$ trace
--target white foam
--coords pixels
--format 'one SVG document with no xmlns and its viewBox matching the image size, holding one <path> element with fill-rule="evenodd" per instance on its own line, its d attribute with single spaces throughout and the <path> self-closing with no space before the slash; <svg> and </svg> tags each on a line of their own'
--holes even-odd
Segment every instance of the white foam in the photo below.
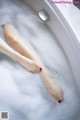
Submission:
<svg viewBox="0 0 80 120">
<path fill-rule="evenodd" d="M 25 39 L 25 41 L 28 41 L 36 50 L 47 67 L 52 73 L 55 79 L 58 80 L 64 90 L 64 95 L 65 101 L 61 104 L 56 103 L 49 95 L 47 90 L 44 84 L 40 78 L 39 75 L 35 74 L 34 75 L 26 71 L 16 63 L 12 60 L 6 56 L 2 54 L 0 54 L 0 110 L 3 111 L 9 111 L 11 120 L 17 119 L 18 120 L 45 120 L 43 119 L 50 120 L 77 120 L 77 116 L 80 108 L 79 105 L 79 98 L 74 82 L 71 71 L 65 56 L 56 39 L 51 33 L 45 24 L 43 24 L 38 21 L 36 16 L 32 9 L 24 3 L 19 1 L 13 0 L 3 0 L 1 1 L 0 2 L 0 25 L 2 25 L 4 20 L 4 22 L 10 21 L 14 26 L 15 26 L 18 31 Z M 1 37 L 2 35 L 3 37 L 1 28 L 0 27 L 1 33 Z"/>
</svg>

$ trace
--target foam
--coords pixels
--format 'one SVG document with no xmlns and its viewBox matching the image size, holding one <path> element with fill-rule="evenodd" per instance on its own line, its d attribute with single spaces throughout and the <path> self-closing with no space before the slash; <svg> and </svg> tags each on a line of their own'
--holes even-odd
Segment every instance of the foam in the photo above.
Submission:
<svg viewBox="0 0 80 120">
<path fill-rule="evenodd" d="M 51 119 L 58 120 L 77 120 L 77 117 L 80 110 L 79 103 L 79 95 L 78 95 L 76 86 L 75 86 L 71 71 L 67 60 L 65 55 L 56 39 L 52 34 L 46 25 L 39 22 L 35 14 L 30 7 L 26 5 L 26 3 L 14 0 L 4 0 L 0 1 L 0 25 L 5 24 L 3 23 L 9 22 L 13 24 L 21 35 L 31 44 L 38 53 L 46 66 L 52 73 L 55 79 L 58 80 L 64 91 L 64 102 L 61 104 L 56 103 L 50 96 L 44 84 L 40 78 L 39 75 L 29 73 L 23 69 L 20 65 L 16 63 L 8 57 L 7 56 L 0 53 L 0 111 L 9 111 L 10 117 L 11 120 L 17 119 L 18 120 L 45 120 L 43 119 L 49 120 L 53 120 Z M 2 31 L 1 26 L 0 29 L 0 33 L 3 38 Z"/>
</svg>

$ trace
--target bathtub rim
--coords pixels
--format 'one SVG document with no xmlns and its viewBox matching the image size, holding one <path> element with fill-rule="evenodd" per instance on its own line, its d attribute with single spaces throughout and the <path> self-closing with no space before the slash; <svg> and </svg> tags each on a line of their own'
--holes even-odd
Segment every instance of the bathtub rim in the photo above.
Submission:
<svg viewBox="0 0 80 120">
<path fill-rule="evenodd" d="M 80 50 L 79 46 L 80 47 L 76 42 L 78 39 L 76 35 L 73 31 L 71 27 L 70 26 L 67 21 L 61 13 L 61 12 L 57 7 L 55 4 L 54 7 L 50 4 L 48 0 L 28 0 L 30 1 L 25 0 L 33 9 L 36 13 L 37 14 L 39 10 L 45 9 L 48 13 L 50 17 L 50 21 L 49 21 L 46 23 L 51 30 L 57 38 L 58 41 L 62 47 L 68 59 L 70 67 L 71 67 L 72 73 L 76 83 L 79 89 L 80 92 L 80 73 L 79 75 L 80 67 L 80 63 L 79 65 L 80 57 Z M 60 30 L 61 28 L 61 32 Z M 57 34 L 58 33 L 60 34 Z"/>
</svg>

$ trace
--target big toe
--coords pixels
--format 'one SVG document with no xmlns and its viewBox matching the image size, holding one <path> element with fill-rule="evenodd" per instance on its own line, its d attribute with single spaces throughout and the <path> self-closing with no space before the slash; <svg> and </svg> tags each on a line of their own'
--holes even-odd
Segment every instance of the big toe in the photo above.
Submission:
<svg viewBox="0 0 80 120">
<path fill-rule="evenodd" d="M 42 68 L 40 67 L 36 67 L 35 71 L 37 72 L 41 72 L 42 70 Z"/>
<path fill-rule="evenodd" d="M 42 71 L 42 67 L 41 67 L 38 65 L 36 65 L 36 70 L 37 72 L 41 72 Z"/>
</svg>

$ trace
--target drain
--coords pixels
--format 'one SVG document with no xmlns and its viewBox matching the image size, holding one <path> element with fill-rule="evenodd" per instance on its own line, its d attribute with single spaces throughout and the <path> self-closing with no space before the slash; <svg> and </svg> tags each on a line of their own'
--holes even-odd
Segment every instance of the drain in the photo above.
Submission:
<svg viewBox="0 0 80 120">
<path fill-rule="evenodd" d="M 38 13 L 38 17 L 41 21 L 46 22 L 49 20 L 49 16 L 47 12 L 44 10 L 40 10 Z"/>
</svg>

